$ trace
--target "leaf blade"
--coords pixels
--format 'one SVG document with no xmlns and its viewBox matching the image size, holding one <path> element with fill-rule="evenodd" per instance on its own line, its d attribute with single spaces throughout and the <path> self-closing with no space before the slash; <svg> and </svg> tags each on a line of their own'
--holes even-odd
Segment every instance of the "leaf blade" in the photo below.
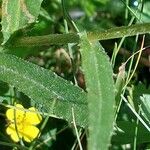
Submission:
<svg viewBox="0 0 150 150">
<path fill-rule="evenodd" d="M 32 99 L 33 103 L 42 108 L 46 112 L 52 112 L 51 116 L 56 116 L 56 117 L 64 119 L 70 122 L 72 122 L 72 116 L 71 111 L 72 107 L 74 108 L 77 124 L 81 126 L 85 126 L 87 122 L 86 120 L 87 116 L 87 110 L 86 93 L 84 92 L 79 88 L 70 84 L 69 82 L 59 77 L 55 74 L 52 72 L 33 64 L 25 61 L 12 55 L 8 54 L 2 54 L 1 52 L 0 59 L 0 80 L 1 80 L 10 84 L 16 87 L 20 91 L 24 93 Z M 56 106 L 52 107 L 54 103 L 55 100 L 55 105 Z"/>
<path fill-rule="evenodd" d="M 3 0 L 2 5 L 2 31 L 4 39 L 3 43 L 6 43 L 7 41 L 14 32 L 18 30 L 27 26 L 27 25 L 32 23 L 35 22 L 38 16 L 40 11 L 40 7 L 42 2 L 42 0 L 23 0 L 15 0 L 11 1 L 7 0 Z"/>
<path fill-rule="evenodd" d="M 87 38 L 86 35 L 82 35 L 81 38 L 81 52 L 83 64 L 83 70 L 85 74 L 85 77 L 87 86 L 88 96 L 87 94 L 89 113 L 89 141 L 88 146 L 90 150 L 101 149 L 106 150 L 110 141 L 110 137 L 112 129 L 113 119 L 114 115 L 114 111 L 113 107 L 115 103 L 114 85 L 112 77 L 112 70 L 108 58 L 104 52 L 101 46 L 98 42 L 94 42 L 90 43 Z"/>
</svg>

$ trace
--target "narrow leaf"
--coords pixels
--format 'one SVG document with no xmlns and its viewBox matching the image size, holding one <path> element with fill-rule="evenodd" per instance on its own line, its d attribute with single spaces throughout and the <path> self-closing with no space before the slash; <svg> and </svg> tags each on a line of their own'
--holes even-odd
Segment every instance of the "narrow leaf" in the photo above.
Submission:
<svg viewBox="0 0 150 150">
<path fill-rule="evenodd" d="M 114 85 L 112 75 L 112 69 L 107 56 L 104 52 L 103 49 L 99 43 L 97 42 L 90 43 L 87 38 L 86 35 L 81 35 L 81 51 L 83 67 L 83 71 L 84 71 L 87 88 L 88 93 L 87 98 L 88 96 L 89 116 L 89 140 L 88 147 L 90 150 L 94 150 L 99 149 L 106 150 L 110 141 L 111 132 L 112 132 L 114 113 L 115 96 L 114 89 Z"/>
<path fill-rule="evenodd" d="M 119 70 L 115 84 L 115 99 L 116 103 L 115 108 L 116 110 L 114 111 L 117 111 L 117 106 L 119 105 L 121 98 L 121 96 L 120 96 L 122 92 L 122 89 L 124 85 L 125 81 L 125 64 L 122 64 L 119 68 Z"/>
<path fill-rule="evenodd" d="M 53 116 L 68 120 L 70 122 L 72 122 L 72 107 L 73 107 L 76 119 L 76 123 L 81 126 L 85 126 L 87 122 L 87 110 L 86 93 L 84 92 L 79 88 L 71 84 L 67 81 L 57 76 L 57 75 L 50 71 L 33 64 L 25 61 L 14 56 L 9 54 L 5 54 L 1 53 L 0 56 L 0 80 L 4 81 L 14 86 L 31 98 L 32 102 L 35 103 L 38 108 L 45 112 L 51 112 L 50 116 Z"/>
<path fill-rule="evenodd" d="M 150 94 L 143 94 L 143 96 L 139 98 L 141 99 L 140 103 L 141 101 L 141 110 L 142 114 L 146 120 L 150 123 Z"/>
<path fill-rule="evenodd" d="M 4 39 L 3 43 L 7 42 L 7 41 L 14 32 L 20 29 L 25 27 L 29 24 L 35 22 L 38 15 L 39 15 L 41 3 L 42 3 L 42 0 L 3 0 L 2 3 L 2 31 Z"/>
<path fill-rule="evenodd" d="M 114 132 L 114 136 L 113 134 L 111 141 L 113 141 L 111 142 L 117 145 L 128 144 L 133 144 L 134 140 L 135 132 L 135 128 L 136 130 L 137 124 L 134 122 L 122 121 L 118 121 L 117 123 L 117 127 Z M 147 129 L 140 123 L 138 125 L 138 131 L 137 135 L 136 139 L 137 137 L 137 142 L 138 144 L 143 143 L 150 142 L 150 135 L 148 131 L 147 133 Z"/>
</svg>

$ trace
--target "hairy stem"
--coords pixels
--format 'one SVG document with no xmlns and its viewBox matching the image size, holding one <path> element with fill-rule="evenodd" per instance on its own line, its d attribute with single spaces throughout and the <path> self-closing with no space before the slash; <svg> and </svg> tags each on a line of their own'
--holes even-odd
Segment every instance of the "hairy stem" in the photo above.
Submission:
<svg viewBox="0 0 150 150">
<path fill-rule="evenodd" d="M 41 36 L 36 36 L 24 37 L 16 38 L 14 43 L 14 39 L 9 42 L 10 43 L 5 45 L 7 46 L 12 47 L 24 47 L 41 46 L 60 45 L 64 44 L 73 43 L 78 43 L 80 42 L 80 38 L 78 34 L 74 33 L 69 33 L 67 34 L 53 34 Z M 92 41 L 95 40 L 105 40 L 109 39 L 120 38 L 126 36 L 133 36 L 139 34 L 145 34 L 150 32 L 150 23 L 147 23 L 143 24 L 139 24 L 128 26 L 117 27 L 103 31 L 93 32 L 89 32 L 87 33 L 88 39 Z"/>
</svg>

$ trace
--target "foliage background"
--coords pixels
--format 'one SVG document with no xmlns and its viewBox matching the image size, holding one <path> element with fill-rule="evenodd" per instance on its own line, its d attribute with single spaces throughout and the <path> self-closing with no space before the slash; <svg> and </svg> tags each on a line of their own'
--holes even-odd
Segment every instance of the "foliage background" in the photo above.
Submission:
<svg viewBox="0 0 150 150">
<path fill-rule="evenodd" d="M 0 58 L 0 108 L 1 120 L 0 143 L 2 149 L 62 149 L 66 150 L 75 149 L 110 149 L 118 150 L 123 149 L 148 149 L 150 141 L 149 115 L 150 113 L 150 96 L 149 83 L 150 85 L 149 70 L 150 64 L 149 59 L 150 41 L 148 24 L 150 21 L 150 0 L 85 0 L 76 1 L 44 0 L 33 1 L 29 0 L 24 1 L 28 9 L 35 18 L 30 17 L 26 18 L 27 14 L 22 11 L 22 7 L 19 8 L 19 0 L 10 1 L 4 0 L 1 3 L 1 29 L 0 37 L 1 45 L 0 49 L 1 53 Z M 31 143 L 25 143 L 22 145 L 19 143 L 14 143 L 6 133 L 6 127 L 8 123 L 6 119 L 5 113 L 9 106 L 13 106 L 15 102 L 23 104 L 27 108 L 33 105 L 43 114 L 44 121 L 39 127 L 43 127 L 40 138 Z M 125 30 L 116 29 L 110 38 L 98 42 L 99 38 L 95 38 L 94 43 L 90 38 L 90 33 L 97 37 L 96 32 L 101 38 L 107 29 L 116 28 L 114 27 L 126 26 Z M 135 25 L 134 37 L 131 31 L 133 23 L 143 25 L 143 31 Z M 69 35 L 65 42 L 62 42 L 66 33 L 73 33 L 73 36 Z M 54 36 L 58 34 L 64 35 L 59 39 Z M 48 39 L 54 39 L 54 43 L 48 43 Z M 130 58 L 128 62 L 127 60 L 131 55 L 136 56 Z M 121 65 L 126 61 L 125 68 Z M 145 33 L 145 38 L 140 34 Z M 144 51 L 137 52 L 140 48 Z M 6 8 L 8 8 L 8 15 L 6 13 Z M 112 30 L 108 30 L 111 36 Z M 116 38 L 119 30 L 119 38 Z M 75 37 L 78 31 L 79 37 Z M 73 121 L 73 115 L 75 115 L 75 121 Z M 44 36 L 53 34 L 51 37 Z M 89 127 L 92 130 L 88 130 L 87 123 Z M 71 43 L 67 42 L 70 38 Z M 30 37 L 36 37 L 32 40 Z M 76 133 L 76 125 L 78 131 Z M 131 36 L 126 38 L 124 36 Z M 12 19 L 7 18 L 8 16 Z"/>
</svg>

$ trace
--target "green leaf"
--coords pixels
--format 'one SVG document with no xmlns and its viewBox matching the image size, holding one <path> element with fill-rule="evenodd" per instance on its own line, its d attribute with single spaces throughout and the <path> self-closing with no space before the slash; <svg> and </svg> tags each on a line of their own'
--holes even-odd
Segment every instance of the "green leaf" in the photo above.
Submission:
<svg viewBox="0 0 150 150">
<path fill-rule="evenodd" d="M 139 83 L 139 84 L 134 86 L 133 94 L 133 98 L 137 101 L 140 101 L 140 96 L 143 96 L 143 94 L 150 94 L 150 88 L 146 88 L 146 87 L 143 83 Z"/>
<path fill-rule="evenodd" d="M 132 143 L 133 145 L 135 134 L 135 130 L 137 126 L 137 124 L 135 122 L 119 121 L 117 123 L 117 127 L 115 131 L 114 130 L 114 135 L 112 137 L 112 143 L 117 144 L 128 144 Z M 140 123 L 138 124 L 138 132 L 136 138 L 137 138 L 137 142 L 138 144 L 146 142 L 149 142 L 150 140 L 150 135 L 148 131 L 147 133 L 147 129 Z"/>
<path fill-rule="evenodd" d="M 113 126 L 114 112 L 115 99 L 114 86 L 112 75 L 113 75 L 111 66 L 108 57 L 104 52 L 102 47 L 97 40 L 97 42 L 90 43 L 88 40 L 86 35 L 81 35 L 81 51 L 83 66 L 83 71 L 84 71 L 87 88 L 88 93 L 87 98 L 88 98 L 89 114 L 89 141 L 88 146 L 90 150 L 100 149 L 105 150 L 108 148 L 108 145 L 110 141 L 110 138 Z"/>
<path fill-rule="evenodd" d="M 115 99 L 116 103 L 115 108 L 116 110 L 114 111 L 117 111 L 117 107 L 119 104 L 121 99 L 122 89 L 124 85 L 125 81 L 125 66 L 123 63 L 119 68 L 119 70 L 115 84 L 115 89 L 116 87 L 115 92 Z"/>
<path fill-rule="evenodd" d="M 24 93 L 31 98 L 31 101 L 36 104 L 36 106 L 43 111 L 49 113 L 50 111 L 50 116 L 52 116 L 64 119 L 70 122 L 72 122 L 72 106 L 74 109 L 74 111 L 76 119 L 76 123 L 81 126 L 85 126 L 87 122 L 87 108 L 86 93 L 84 92 L 79 88 L 73 85 L 72 85 L 67 81 L 57 76 L 57 75 L 50 71 L 40 67 L 36 65 L 25 61 L 12 55 L 1 53 L 0 56 L 0 80 L 4 81 L 16 87 L 20 91 Z"/>
<path fill-rule="evenodd" d="M 133 91 L 133 99 L 132 97 L 134 105 L 134 106 L 138 111 L 139 105 L 140 100 L 141 102 L 141 98 L 140 97 L 144 95 L 142 94 L 150 94 L 150 88 L 146 88 L 146 86 L 144 84 L 140 83 L 139 84 L 134 86 Z"/>
<path fill-rule="evenodd" d="M 141 104 L 141 108 L 142 114 L 149 123 L 150 123 L 150 93 L 148 94 L 143 94 L 143 97 L 140 97 L 141 101 L 140 100 Z"/>
<path fill-rule="evenodd" d="M 109 0 L 98 0 L 96 1 L 104 4 L 105 4 L 109 2 Z"/>
<path fill-rule="evenodd" d="M 143 7 L 141 12 L 141 9 L 133 8 L 132 9 L 134 13 L 135 13 L 142 23 L 149 23 L 150 21 L 150 2 L 149 1 L 145 2 L 143 6 L 140 7 Z M 138 23 L 138 20 L 137 21 Z"/>
<path fill-rule="evenodd" d="M 2 31 L 4 39 L 3 43 L 7 42 L 7 41 L 14 32 L 18 30 L 27 26 L 27 25 L 32 23 L 35 22 L 39 14 L 42 1 L 43 0 L 3 0 L 2 5 Z"/>
<path fill-rule="evenodd" d="M 4 82 L 0 81 L 0 95 L 3 95 L 8 92 L 9 88 L 8 84 Z"/>
</svg>

